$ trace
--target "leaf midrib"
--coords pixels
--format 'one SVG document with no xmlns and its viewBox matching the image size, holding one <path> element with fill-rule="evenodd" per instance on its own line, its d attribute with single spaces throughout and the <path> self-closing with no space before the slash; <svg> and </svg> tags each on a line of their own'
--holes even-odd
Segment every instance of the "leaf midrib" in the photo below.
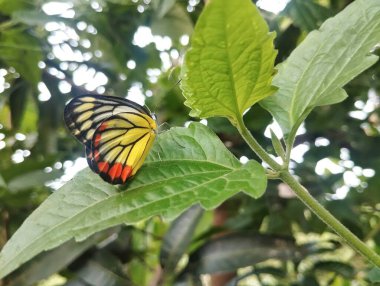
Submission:
<svg viewBox="0 0 380 286">
<path fill-rule="evenodd" d="M 187 189 L 182 192 L 181 193 L 181 194 L 193 191 L 193 189 L 195 189 L 213 182 L 230 174 L 240 169 L 236 169 L 231 172 L 227 173 L 222 176 L 217 177 L 207 181 L 203 183 Z M 157 200 L 153 202 L 147 202 L 146 204 L 140 205 L 137 207 L 132 209 L 129 213 L 133 211 L 138 208 L 141 209 L 153 203 L 160 202 L 163 200 L 166 200 L 174 196 L 178 195 L 178 193 L 174 193 L 176 194 L 171 194 L 161 199 Z M 116 196 L 110 196 L 101 201 L 98 202 L 100 203 L 104 203 L 102 202 L 109 200 L 107 199 L 112 199 Z M 111 218 L 109 217 L 101 220 L 97 220 L 97 223 L 101 223 Z M 219 172 L 221 171 L 213 171 L 208 173 L 214 173 Z M 82 230 L 89 227 L 83 227 L 79 229 L 83 229 Z M 206 172 L 202 172 L 198 174 L 203 174 Z M 140 187 L 133 189 L 135 190 L 142 187 Z M 146 184 L 145 186 L 141 186 L 143 187 L 146 188 Z M 195 174 L 190 174 L 193 175 Z"/>
</svg>

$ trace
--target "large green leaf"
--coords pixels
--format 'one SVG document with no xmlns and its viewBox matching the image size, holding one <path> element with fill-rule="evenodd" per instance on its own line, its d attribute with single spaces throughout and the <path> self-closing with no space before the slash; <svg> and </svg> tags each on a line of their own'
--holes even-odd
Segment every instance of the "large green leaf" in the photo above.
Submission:
<svg viewBox="0 0 380 286">
<path fill-rule="evenodd" d="M 5 246 L 0 256 L 0 276 L 3 277 L 23 263 L 42 251 L 55 247 L 72 238 L 82 240 L 100 230 L 123 223 L 133 223 L 150 217 L 154 215 L 161 215 L 165 218 L 173 218 L 192 205 L 199 203 L 205 208 L 214 208 L 228 198 L 240 191 L 244 192 L 256 198 L 262 195 L 266 186 L 266 177 L 263 167 L 255 161 L 251 161 L 243 165 L 228 151 L 220 140 L 206 127 L 200 124 L 191 124 L 189 128 L 174 128 L 160 135 L 154 146 L 146 163 L 130 184 L 127 191 L 120 192 L 114 187 L 104 182 L 97 176 L 87 169 L 78 174 L 75 178 L 49 197 L 24 223 Z"/>
<path fill-rule="evenodd" d="M 284 63 L 280 65 L 278 73 L 275 77 L 273 82 L 279 89 L 276 94 L 262 101 L 262 105 L 273 115 L 282 128 L 284 133 L 289 133 L 299 118 L 313 107 L 337 103 L 345 99 L 348 95 L 342 87 L 360 73 L 375 63 L 378 57 L 369 53 L 380 40 L 380 0 L 357 0 L 336 16 L 328 20 L 321 26 L 320 30 L 311 32 L 304 41 L 289 57 Z"/>
<path fill-rule="evenodd" d="M 226 117 L 233 122 L 255 103 L 271 94 L 275 90 L 271 86 L 274 60 L 276 55 L 273 45 L 274 34 L 269 33 L 267 25 L 257 9 L 250 0 L 233 1 L 227 0 L 213 0 L 205 8 L 197 22 L 191 43 L 191 48 L 186 54 L 182 71 L 182 78 L 181 85 L 186 100 L 185 104 L 192 109 L 190 115 L 198 117 L 204 117 L 221 116 Z"/>
</svg>

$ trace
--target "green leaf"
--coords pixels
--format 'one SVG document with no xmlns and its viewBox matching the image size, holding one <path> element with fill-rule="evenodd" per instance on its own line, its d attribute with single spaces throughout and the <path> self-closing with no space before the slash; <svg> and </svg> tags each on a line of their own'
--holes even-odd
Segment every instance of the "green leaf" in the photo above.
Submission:
<svg viewBox="0 0 380 286">
<path fill-rule="evenodd" d="M 7 186 L 6 181 L 5 183 L 4 179 L 0 173 L 0 188 L 6 188 Z"/>
<path fill-rule="evenodd" d="M 275 150 L 277 155 L 279 155 L 285 162 L 286 154 L 285 156 L 285 151 L 281 142 L 272 129 L 270 129 L 272 145 L 273 146 Z"/>
<path fill-rule="evenodd" d="M 375 283 L 380 282 L 380 268 L 376 267 L 372 268 L 368 273 L 368 279 L 373 283 Z"/>
<path fill-rule="evenodd" d="M 153 0 L 151 3 L 151 5 L 155 11 L 156 17 L 161 18 L 163 17 L 172 9 L 176 2 L 176 0 Z"/>
<path fill-rule="evenodd" d="M 0 276 L 3 277 L 40 252 L 53 248 L 72 238 L 81 240 L 98 231 L 123 223 L 131 224 L 155 215 L 160 215 L 166 218 L 173 218 L 192 205 L 199 203 L 205 208 L 209 209 L 217 206 L 225 200 L 240 191 L 244 192 L 255 198 L 262 195 L 266 187 L 266 177 L 263 167 L 255 161 L 251 161 L 243 165 L 227 150 L 222 142 L 206 127 L 201 124 L 192 124 L 187 128 L 173 128 L 159 136 L 145 164 L 129 185 L 127 191 L 120 192 L 114 187 L 106 183 L 88 169 L 81 172 L 71 181 L 54 193 L 35 211 L 27 219 L 5 246 L 0 254 Z"/>
<path fill-rule="evenodd" d="M 191 255 L 189 259 L 189 266 L 188 271 L 197 275 L 202 274 L 206 274 L 235 271 L 239 268 L 249 266 L 273 258 L 284 260 L 294 258 L 296 254 L 296 247 L 293 241 L 282 237 L 271 236 L 258 234 L 231 234 L 218 238 L 208 242 L 198 250 Z"/>
<path fill-rule="evenodd" d="M 158 10 L 157 14 L 153 19 L 151 25 L 152 34 L 164 36 L 168 36 L 177 42 L 182 35 L 190 35 L 193 31 L 193 23 L 189 15 L 180 4 L 176 4 L 171 7 L 162 7 L 163 10 Z M 164 1 L 170 6 L 170 1 L 166 0 Z M 169 12 L 164 10 L 170 8 Z"/>
<path fill-rule="evenodd" d="M 65 18 L 57 16 L 47 15 L 41 10 L 17 10 L 12 13 L 12 20 L 16 22 L 23 23 L 30 26 L 38 25 L 42 26 L 49 22 L 70 22 L 65 19 Z"/>
<path fill-rule="evenodd" d="M 233 123 L 242 116 L 245 111 L 257 102 L 273 93 L 274 89 L 271 85 L 273 66 L 276 54 L 273 45 L 274 34 L 268 32 L 268 26 L 257 9 L 250 0 L 233 1 L 227 0 L 213 0 L 205 8 L 197 22 L 191 43 L 191 47 L 186 54 L 182 71 L 181 87 L 186 98 L 185 104 L 191 108 L 191 116 L 206 118 L 216 116 L 227 117 Z"/>
<path fill-rule="evenodd" d="M 24 116 L 25 111 L 28 99 L 28 93 L 29 87 L 27 83 L 27 82 L 20 80 L 15 85 L 16 87 L 12 90 L 10 94 L 9 103 L 11 115 L 11 122 L 13 130 L 17 130 L 19 129 Z"/>
<path fill-rule="evenodd" d="M 33 2 L 27 1 L 21 1 L 13 0 L 15 1 L 4 0 L 0 0 L 0 8 L 1 14 L 5 15 L 9 15 L 13 13 L 15 11 L 25 9 L 33 9 Z"/>
<path fill-rule="evenodd" d="M 286 277 L 288 273 L 284 269 L 272 267 L 259 267 L 255 266 L 253 270 L 247 273 L 237 276 L 230 280 L 226 286 L 238 286 L 240 281 L 244 286 L 244 284 L 243 280 L 249 277 L 254 275 L 269 274 L 273 276 L 282 277 Z"/>
<path fill-rule="evenodd" d="M 182 256 L 185 252 L 191 240 L 196 227 L 203 214 L 203 209 L 196 205 L 189 209 L 176 219 L 171 225 L 168 231 L 165 235 L 163 239 L 160 255 L 160 262 L 165 272 L 169 274 L 173 272 L 178 262 Z"/>
<path fill-rule="evenodd" d="M 63 244 L 59 247 L 49 252 L 42 253 L 29 263 L 25 264 L 26 267 L 21 267 L 20 271 L 20 275 L 10 281 L 8 285 L 10 286 L 25 285 L 23 286 L 33 285 L 40 280 L 46 278 L 62 269 L 69 264 L 89 248 L 110 236 L 110 230 L 105 232 L 101 232 L 96 234 L 85 241 L 78 243 L 73 240 L 71 240 Z"/>
<path fill-rule="evenodd" d="M 312 271 L 327 271 L 334 272 L 346 278 L 351 279 L 355 276 L 355 271 L 351 265 L 342 262 L 336 261 L 332 261 L 328 260 L 330 261 L 320 261 L 315 263 L 314 266 L 314 270 Z"/>
<path fill-rule="evenodd" d="M 279 70 L 273 81 L 274 85 L 280 88 L 276 94 L 262 101 L 262 106 L 268 110 L 277 120 L 285 134 L 289 133 L 292 128 L 304 113 L 317 106 L 332 104 L 342 101 L 348 96 L 342 87 L 356 76 L 376 62 L 378 57 L 369 53 L 380 40 L 380 2 L 376 0 L 357 0 L 336 16 L 326 21 L 319 30 L 310 33 L 299 47 L 295 49 L 286 61 L 279 66 Z"/>
<path fill-rule="evenodd" d="M 307 0 L 293 0 L 289 2 L 289 3 L 281 14 L 288 15 L 293 21 L 296 26 L 301 28 L 307 31 L 311 31 L 319 27 L 322 23 L 325 20 L 332 15 L 332 11 L 329 9 L 320 5 L 313 1 Z"/>
<path fill-rule="evenodd" d="M 38 62 L 42 60 L 42 55 L 41 48 L 37 39 L 29 34 L 22 28 L 6 30 L 0 34 L 0 60 L 4 61 L 9 67 L 15 68 L 17 72 L 19 72 L 24 79 L 35 85 L 41 80 L 41 69 L 38 68 Z"/>
<path fill-rule="evenodd" d="M 97 261 L 91 260 L 86 263 L 84 267 L 79 271 L 78 275 L 79 281 L 85 282 L 84 285 L 102 285 L 123 286 L 129 286 L 134 284 L 128 282 L 126 278 L 121 277 L 114 273 Z"/>
<path fill-rule="evenodd" d="M 61 170 L 54 170 L 50 172 L 46 172 L 43 170 L 35 170 L 37 171 L 33 171 L 26 173 L 21 174 L 8 182 L 8 187 L 11 192 L 16 192 L 27 189 L 40 186 L 49 181 L 51 181 L 58 178 L 63 175 L 63 171 Z"/>
</svg>

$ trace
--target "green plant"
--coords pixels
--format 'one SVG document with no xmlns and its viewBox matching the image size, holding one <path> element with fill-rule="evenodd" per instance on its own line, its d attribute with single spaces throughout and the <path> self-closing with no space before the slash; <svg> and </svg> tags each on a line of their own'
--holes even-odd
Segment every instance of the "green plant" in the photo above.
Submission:
<svg viewBox="0 0 380 286">
<path fill-rule="evenodd" d="M 349 231 L 321 206 L 295 178 L 289 170 L 290 155 L 299 126 L 315 107 L 340 102 L 348 96 L 342 87 L 377 61 L 378 57 L 371 53 L 380 38 L 380 5 L 377 0 L 356 1 L 335 17 L 325 22 L 320 29 L 309 34 L 306 38 L 279 67 L 272 84 L 272 78 L 275 72 L 274 64 L 276 53 L 273 47 L 274 35 L 269 32 L 265 22 L 250 1 L 240 1 L 214 0 L 204 11 L 198 21 L 192 40 L 192 47 L 187 53 L 182 71 L 181 86 L 192 116 L 204 118 L 219 116 L 228 118 L 253 151 L 270 167 L 266 170 L 254 160 L 242 165 L 225 147 L 209 128 L 195 122 L 187 128 L 174 128 L 160 135 L 145 165 L 127 187 L 128 191 L 123 192 L 103 182 L 87 170 L 82 172 L 46 200 L 26 221 L 4 248 L 0 256 L 0 275 L 4 276 L 38 253 L 55 247 L 72 238 L 81 241 L 96 232 L 123 223 L 131 224 L 156 215 L 166 218 L 174 218 L 192 205 L 199 204 L 206 209 L 213 209 L 227 199 L 241 191 L 254 198 L 260 197 L 265 191 L 268 179 L 280 179 L 289 185 L 302 201 L 350 245 L 379 268 L 380 260 L 378 255 Z M 260 145 L 244 124 L 243 115 L 254 103 L 259 103 L 270 112 L 280 125 L 285 135 L 285 148 L 279 139 L 272 133 L 272 145 L 282 163 L 277 162 Z"/>
</svg>

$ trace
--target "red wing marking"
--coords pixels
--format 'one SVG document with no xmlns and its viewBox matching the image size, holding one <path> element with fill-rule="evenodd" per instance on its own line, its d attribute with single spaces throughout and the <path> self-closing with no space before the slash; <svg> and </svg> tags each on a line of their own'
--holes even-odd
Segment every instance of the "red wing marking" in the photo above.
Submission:
<svg viewBox="0 0 380 286">
<path fill-rule="evenodd" d="M 119 178 L 122 172 L 123 167 L 121 163 L 115 163 L 111 168 L 108 173 L 108 174 L 110 177 L 113 182 L 115 178 Z"/>
<path fill-rule="evenodd" d="M 132 172 L 132 167 L 127 165 L 127 166 L 124 167 L 121 175 L 122 180 L 125 184 L 125 182 Z"/>
<path fill-rule="evenodd" d="M 92 158 L 96 161 L 98 161 L 100 155 L 98 150 L 94 150 L 93 155 L 92 153 L 93 157 Z"/>
<path fill-rule="evenodd" d="M 101 141 L 101 134 L 97 133 L 99 134 L 96 134 L 94 142 L 94 146 L 97 147 L 98 146 L 100 141 Z"/>
<path fill-rule="evenodd" d="M 102 123 L 98 128 L 99 131 L 104 131 L 106 129 L 107 125 L 106 123 Z"/>
<path fill-rule="evenodd" d="M 100 172 L 107 173 L 109 169 L 109 164 L 106 162 L 100 162 L 97 164 L 99 171 Z"/>
</svg>

